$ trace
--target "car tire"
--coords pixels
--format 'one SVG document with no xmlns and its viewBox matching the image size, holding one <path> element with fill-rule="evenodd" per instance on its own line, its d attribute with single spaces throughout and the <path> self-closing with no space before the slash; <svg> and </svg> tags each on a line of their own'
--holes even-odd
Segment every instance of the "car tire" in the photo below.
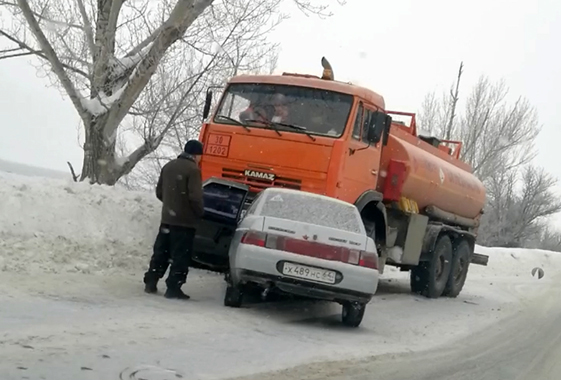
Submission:
<svg viewBox="0 0 561 380">
<path fill-rule="evenodd" d="M 345 302 L 342 306 L 342 323 L 346 326 L 357 328 L 361 323 L 365 312 L 366 304 L 354 302 Z"/>
<path fill-rule="evenodd" d="M 240 287 L 236 286 L 228 285 L 226 289 L 224 300 L 224 306 L 230 307 L 237 308 L 241 307 L 243 299 L 243 293 Z"/>
<path fill-rule="evenodd" d="M 420 264 L 411 271 L 411 288 L 413 292 L 420 294 L 428 298 L 439 298 L 443 293 L 447 284 L 452 264 L 452 244 L 450 238 L 445 235 L 441 235 L 438 239 L 429 261 L 418 263 Z"/>
<path fill-rule="evenodd" d="M 462 239 L 457 245 L 454 251 L 453 257 L 451 265 L 451 269 L 443 295 L 448 297 L 455 298 L 461 293 L 466 280 L 469 268 L 471 255 L 471 249 L 469 244 L 466 240 Z"/>
</svg>

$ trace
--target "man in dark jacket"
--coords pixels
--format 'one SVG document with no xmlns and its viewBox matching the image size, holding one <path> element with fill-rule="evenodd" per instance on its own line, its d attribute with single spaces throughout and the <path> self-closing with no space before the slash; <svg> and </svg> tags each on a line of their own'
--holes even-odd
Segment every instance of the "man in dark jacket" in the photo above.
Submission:
<svg viewBox="0 0 561 380">
<path fill-rule="evenodd" d="M 155 242 L 149 269 L 144 275 L 145 293 L 156 293 L 158 280 L 162 278 L 169 265 L 170 269 L 166 282 L 167 288 L 165 298 L 190 299 L 188 295 L 184 294 L 180 287 L 185 283 L 190 264 L 196 227 L 204 212 L 201 174 L 198 163 L 203 152 L 203 144 L 196 140 L 190 140 L 185 145 L 184 152 L 175 159 L 169 162 L 162 168 L 156 190 L 156 196 L 162 203 L 161 226 Z"/>
</svg>

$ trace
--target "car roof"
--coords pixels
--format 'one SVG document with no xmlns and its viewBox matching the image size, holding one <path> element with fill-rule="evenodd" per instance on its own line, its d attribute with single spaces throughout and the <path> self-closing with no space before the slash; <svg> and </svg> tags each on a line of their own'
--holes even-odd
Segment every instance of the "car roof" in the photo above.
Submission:
<svg viewBox="0 0 561 380">
<path fill-rule="evenodd" d="M 318 194 L 305 191 L 276 187 L 271 187 L 262 191 L 266 194 L 271 193 L 280 193 L 291 194 L 310 197 L 324 200 L 328 201 L 349 207 L 355 207 L 353 204 L 334 198 L 323 195 Z"/>
</svg>

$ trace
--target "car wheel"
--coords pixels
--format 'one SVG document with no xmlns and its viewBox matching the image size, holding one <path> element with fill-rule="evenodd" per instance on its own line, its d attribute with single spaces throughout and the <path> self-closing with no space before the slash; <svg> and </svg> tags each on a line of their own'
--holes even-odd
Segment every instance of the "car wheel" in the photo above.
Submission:
<svg viewBox="0 0 561 380">
<path fill-rule="evenodd" d="M 471 249 L 469 244 L 466 240 L 462 240 L 457 246 L 454 253 L 451 266 L 451 270 L 448 279 L 443 295 L 454 298 L 460 294 L 466 280 L 470 262 Z"/>
<path fill-rule="evenodd" d="M 361 323 L 365 312 L 366 304 L 354 302 L 345 302 L 342 306 L 342 321 L 344 325 L 351 327 L 358 327 Z"/>
<path fill-rule="evenodd" d="M 231 307 L 238 308 L 242 305 L 243 295 L 243 294 L 239 286 L 236 286 L 228 285 L 226 289 L 224 300 L 224 305 L 228 307 Z"/>
<path fill-rule="evenodd" d="M 418 263 L 420 264 L 411 271 L 411 288 L 413 292 L 421 294 L 428 298 L 439 298 L 443 293 L 447 283 L 451 268 L 452 254 L 452 243 L 448 236 L 444 235 L 439 237 L 429 261 Z"/>
</svg>

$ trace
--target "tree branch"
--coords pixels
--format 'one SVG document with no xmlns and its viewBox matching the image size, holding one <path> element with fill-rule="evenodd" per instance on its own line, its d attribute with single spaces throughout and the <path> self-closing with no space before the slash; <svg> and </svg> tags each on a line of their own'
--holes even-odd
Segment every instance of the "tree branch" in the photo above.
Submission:
<svg viewBox="0 0 561 380">
<path fill-rule="evenodd" d="M 177 2 L 169 17 L 162 26 L 161 31 L 154 42 L 151 46 L 147 54 L 138 65 L 132 74 L 121 98 L 121 102 L 117 102 L 110 109 L 104 132 L 105 136 L 112 136 L 116 129 L 128 112 L 154 73 L 160 61 L 170 46 L 175 42 L 184 34 L 186 30 L 195 20 L 214 0 L 184 0 Z"/>
<path fill-rule="evenodd" d="M 84 5 L 83 0 L 76 0 L 84 25 L 84 31 L 85 35 L 90 51 L 92 58 L 95 54 L 95 45 L 92 25 L 90 21 Z"/>
<path fill-rule="evenodd" d="M 64 66 L 60 61 L 54 50 L 41 29 L 27 1 L 28 0 L 17 0 L 24 16 L 25 17 L 32 32 L 35 36 L 45 56 L 51 64 L 53 71 L 54 71 L 71 100 L 74 106 L 84 123 L 87 123 L 89 117 L 84 107 L 81 102 L 81 97 L 64 70 Z"/>
<path fill-rule="evenodd" d="M 15 58 L 24 56 L 35 55 L 35 53 L 31 52 L 24 52 L 9 54 L 3 54 L 8 52 L 6 51 L 0 51 L 0 60 L 5 59 Z"/>
<path fill-rule="evenodd" d="M 67 165 L 68 165 L 71 172 L 72 177 L 75 183 L 76 182 L 77 182 L 79 178 L 78 174 L 77 176 L 74 169 L 71 163 L 67 161 Z"/>
<path fill-rule="evenodd" d="M 33 49 L 33 48 L 21 41 L 5 32 L 0 29 L 0 35 L 5 37 L 19 46 L 19 49 L 28 51 L 28 53 L 24 54 L 4 56 L 1 56 L 0 59 L 14 58 L 19 56 L 34 55 L 40 58 L 44 59 L 48 61 L 49 60 L 45 54 L 42 51 Z M 86 78 L 88 78 L 88 74 L 83 71 L 79 69 L 63 63 L 61 61 L 61 65 L 66 69 Z M 9 50 L 13 50 L 14 51 L 18 49 L 9 49 L 1 52 L 0 53 L 3 53 Z"/>
</svg>

